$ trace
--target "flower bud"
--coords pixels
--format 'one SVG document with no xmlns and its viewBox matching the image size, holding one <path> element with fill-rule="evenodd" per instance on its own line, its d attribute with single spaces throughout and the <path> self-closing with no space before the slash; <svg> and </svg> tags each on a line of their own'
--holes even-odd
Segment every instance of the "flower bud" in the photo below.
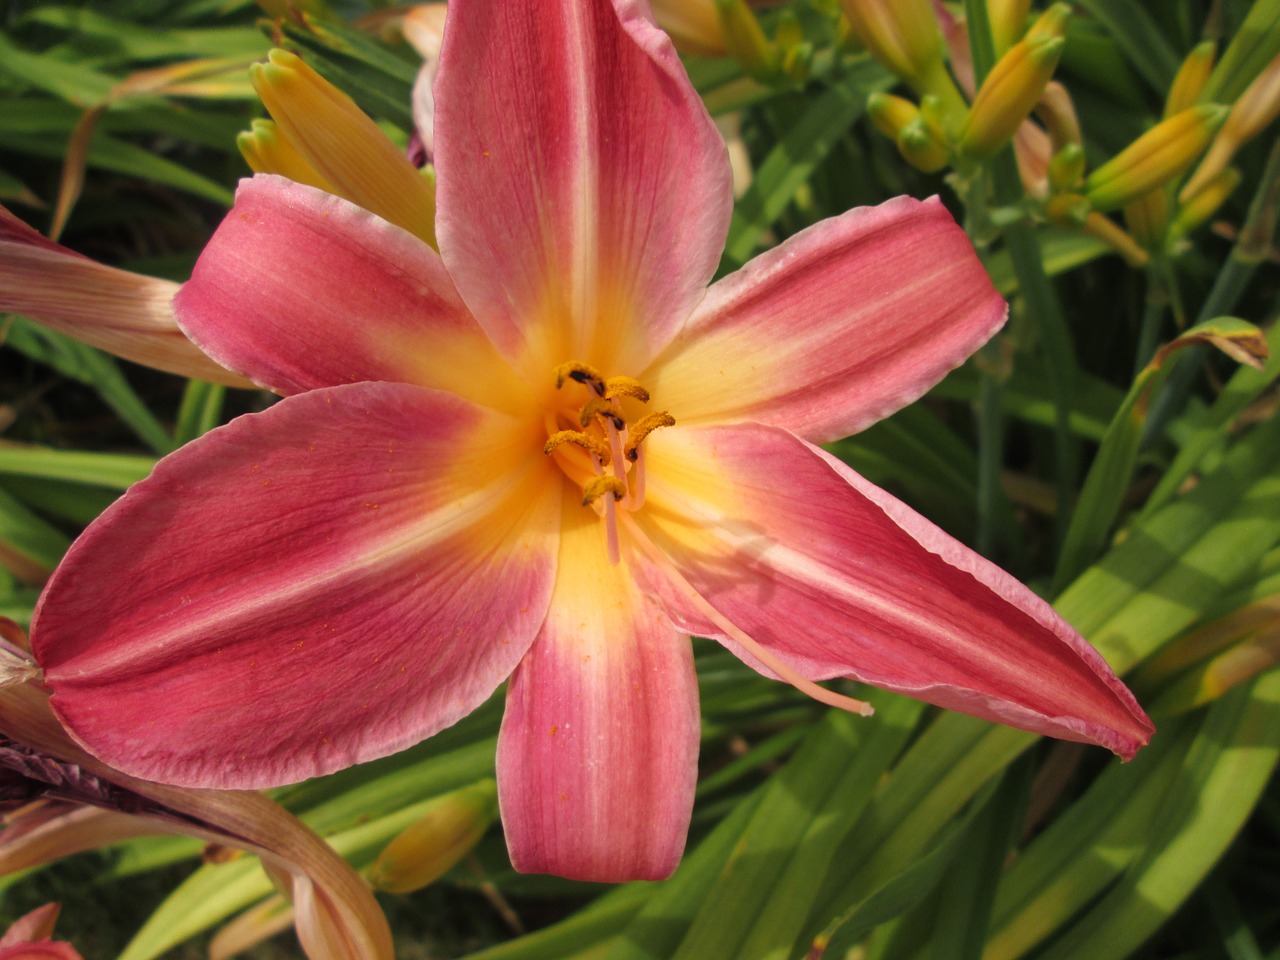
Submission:
<svg viewBox="0 0 1280 960">
<path fill-rule="evenodd" d="M 422 816 L 398 835 L 388 844 L 368 871 L 367 877 L 373 889 L 393 893 L 407 893 L 425 886 L 439 878 L 471 851 L 487 831 L 497 816 L 496 784 L 490 779 L 439 797 L 428 805 Z"/>
<path fill-rule="evenodd" d="M 901 155 L 910 164 L 925 173 L 934 173 L 946 167 L 950 161 L 950 152 L 940 129 L 928 123 L 922 115 L 904 127 L 896 139 L 896 144 Z"/>
<path fill-rule="evenodd" d="M 270 52 L 268 63 L 255 64 L 251 70 L 252 83 L 284 136 L 338 194 L 409 231 L 435 247 L 434 224 L 434 192 L 400 150 L 355 103 L 292 53 L 277 49 Z"/>
<path fill-rule="evenodd" d="M 1129 266 L 1138 269 L 1145 267 L 1150 259 L 1149 254 L 1125 231 L 1114 222 L 1099 212 L 1093 211 L 1087 215 L 1084 225 L 1085 232 L 1103 241 L 1124 259 Z"/>
<path fill-rule="evenodd" d="M 1202 105 L 1185 110 L 1158 124 L 1089 176 L 1085 183 L 1085 194 L 1096 209 L 1109 210 L 1123 206 L 1149 191 L 1169 181 L 1186 170 L 1207 147 L 1213 135 L 1226 118 L 1227 108 L 1215 105 Z"/>
<path fill-rule="evenodd" d="M 1169 201 L 1168 192 L 1164 189 L 1156 189 L 1142 195 L 1124 207 L 1124 217 L 1130 233 L 1141 246 L 1148 250 L 1160 250 L 1163 246 L 1169 223 Z"/>
<path fill-rule="evenodd" d="M 1197 45 L 1185 58 L 1172 83 L 1165 104 L 1164 117 L 1168 118 L 1196 104 L 1212 72 L 1216 58 L 1217 46 L 1216 42 L 1209 40 Z"/>
<path fill-rule="evenodd" d="M 1240 183 L 1241 175 L 1238 169 L 1228 166 L 1200 187 L 1199 191 L 1183 202 L 1170 227 L 1169 234 L 1170 240 L 1179 240 L 1208 221 L 1218 210 Z"/>
<path fill-rule="evenodd" d="M 1058 151 L 1070 144 L 1079 145 L 1083 140 L 1079 123 L 1072 99 L 1065 86 L 1056 81 L 1049 81 L 1034 108 L 1035 114 L 1044 124 L 1049 135 L 1053 150 Z"/>
<path fill-rule="evenodd" d="M 738 60 L 752 77 L 760 81 L 769 82 L 778 75 L 780 59 L 777 49 L 765 36 L 757 18 L 744 0 L 715 0 L 715 7 L 720 19 L 721 27 L 727 49 Z"/>
<path fill-rule="evenodd" d="M 915 121 L 920 115 L 920 109 L 909 100 L 895 95 L 877 92 L 868 97 L 866 105 L 868 115 L 876 129 L 885 136 L 896 141 L 899 133 L 909 124 Z"/>
<path fill-rule="evenodd" d="M 1184 200 L 1199 192 L 1213 177 L 1225 168 L 1239 149 L 1280 115 L 1280 56 L 1276 56 L 1253 81 L 1232 107 L 1222 128 L 1215 138 L 1205 158 L 1184 187 L 1179 197 Z"/>
<path fill-rule="evenodd" d="M 279 129 L 274 122 L 264 119 L 254 119 L 251 125 L 251 130 L 240 133 L 236 140 L 237 146 L 249 167 L 256 173 L 265 173 L 282 175 L 296 182 L 306 184 L 331 193 L 338 193 Z"/>
<path fill-rule="evenodd" d="M 1023 36 L 1030 11 L 1030 0 L 987 0 L 988 18 L 996 54 L 1000 55 L 1009 49 Z"/>
<path fill-rule="evenodd" d="M 842 0 L 843 8 L 855 36 L 877 59 L 919 91 L 927 90 L 930 77 L 941 63 L 943 56 L 941 37 L 929 0 Z"/>
<path fill-rule="evenodd" d="M 1064 43 L 1064 38 L 1045 32 L 1019 42 L 997 61 L 974 98 L 965 128 L 959 139 L 958 150 L 962 155 L 979 159 L 990 157 L 1007 144 L 1040 98 L 1058 63 Z M 1056 5 L 1054 11 L 1066 5 Z"/>
<path fill-rule="evenodd" d="M 655 19 L 660 27 L 668 34 L 679 51 L 699 56 L 722 57 L 729 54 L 721 26 L 720 15 L 713 0 L 652 0 L 651 7 Z"/>
</svg>

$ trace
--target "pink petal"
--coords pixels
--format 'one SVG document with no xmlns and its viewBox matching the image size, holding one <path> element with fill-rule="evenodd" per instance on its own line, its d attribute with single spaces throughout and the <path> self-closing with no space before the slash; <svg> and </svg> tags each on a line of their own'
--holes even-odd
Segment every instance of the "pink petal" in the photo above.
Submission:
<svg viewBox="0 0 1280 960">
<path fill-rule="evenodd" d="M 566 497 L 556 584 L 546 622 L 509 687 L 497 761 L 501 813 L 512 862 L 519 871 L 551 873 L 577 879 L 613 882 L 667 877 L 682 855 L 693 801 L 699 734 L 698 693 L 688 637 L 677 633 L 657 602 L 636 588 L 626 561 L 615 566 L 608 562 L 601 522 L 574 497 Z"/>
<path fill-rule="evenodd" d="M 516 421 L 447 395 L 399 384 L 371 383 L 313 391 L 233 422 L 162 460 L 151 477 L 134 486 L 77 541 L 50 582 L 36 611 L 31 641 L 54 694 L 53 705 L 75 736 L 106 762 L 137 776 L 185 785 L 256 787 L 296 781 L 398 751 L 455 722 L 485 700 L 521 659 L 541 623 L 552 584 L 558 503 L 538 424 Z"/>
<path fill-rule="evenodd" d="M 490 402 L 506 370 L 458 297 L 437 253 L 418 238 L 339 197 L 272 175 L 259 175 L 241 182 L 234 207 L 217 230 L 175 302 L 180 322 L 191 338 L 218 360 L 283 394 L 365 380 L 383 380 L 413 383 Z"/>
<path fill-rule="evenodd" d="M 435 91 L 435 158 L 439 177 L 437 228 L 442 254 L 463 298 L 506 355 L 530 352 L 528 371 L 538 376 L 567 359 L 590 363 L 607 372 L 634 374 L 677 332 L 717 267 L 731 211 L 731 175 L 723 142 L 690 84 L 666 35 L 649 22 L 637 0 L 583 3 L 579 0 L 513 3 L 502 0 L 452 0 Z"/>
<path fill-rule="evenodd" d="M 1003 324 L 1007 311 L 966 237 L 937 198 L 923 203 L 903 196 L 874 208 L 859 208 L 811 227 L 715 284 L 679 337 L 641 378 L 658 403 L 680 422 L 750 420 L 781 426 L 814 441 L 835 439 L 859 430 L 914 401 L 985 342 Z"/>
<path fill-rule="evenodd" d="M 0 312 L 20 313 L 54 330 L 128 360 L 184 376 L 237 386 L 249 386 L 247 381 L 212 361 L 190 342 L 175 323 L 171 302 L 179 285 L 100 264 L 42 236 L 5 209 L 0 206 Z"/>
<path fill-rule="evenodd" d="M 829 456 L 776 427 L 742 425 L 666 430 L 649 440 L 648 504 L 639 516 L 656 544 L 691 587 L 739 629 L 807 678 L 851 677 L 952 709 L 1051 736 L 1101 744 L 1127 758 L 1148 740 L 1153 728 L 1138 705 L 1097 653 L 1043 601 L 1022 585 Z M 658 584 L 678 621 L 689 631 L 714 636 L 759 668 L 727 631 L 696 610 L 679 588 Z"/>
</svg>

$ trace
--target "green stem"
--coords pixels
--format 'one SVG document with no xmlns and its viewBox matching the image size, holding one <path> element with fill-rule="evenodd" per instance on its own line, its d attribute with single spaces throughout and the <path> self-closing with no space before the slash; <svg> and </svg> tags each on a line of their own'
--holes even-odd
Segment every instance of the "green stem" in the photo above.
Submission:
<svg viewBox="0 0 1280 960">
<path fill-rule="evenodd" d="M 1154 355 L 1159 340 L 1161 327 L 1169 301 L 1169 295 L 1166 283 L 1166 276 L 1161 260 L 1153 259 L 1146 271 L 1146 293 L 1133 372 L 1135 379 Z"/>
</svg>

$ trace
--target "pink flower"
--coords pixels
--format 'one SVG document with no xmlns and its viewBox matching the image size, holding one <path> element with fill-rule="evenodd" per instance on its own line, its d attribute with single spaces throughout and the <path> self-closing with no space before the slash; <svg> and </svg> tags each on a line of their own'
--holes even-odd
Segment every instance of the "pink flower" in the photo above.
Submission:
<svg viewBox="0 0 1280 960">
<path fill-rule="evenodd" d="M 168 457 L 85 532 L 46 588 L 32 634 L 60 718 L 99 757 L 138 776 L 194 786 L 251 787 L 295 781 L 398 751 L 459 720 L 511 676 L 497 759 L 501 812 L 514 866 L 596 880 L 664 877 L 679 862 L 691 809 L 700 729 L 690 632 L 717 639 L 759 671 L 861 710 L 811 681 L 846 676 L 1039 733 L 1102 744 L 1127 758 L 1151 735 L 1149 720 L 1092 648 L 1036 596 L 814 445 L 865 427 L 915 399 L 992 335 L 1006 312 L 961 231 L 937 201 L 897 200 L 823 221 L 710 287 L 730 217 L 730 175 L 723 145 L 668 42 L 634 2 L 453 0 L 435 90 L 438 249 L 339 197 L 271 175 L 249 179 L 175 302 L 181 328 L 217 361 L 286 396 L 266 412 L 241 418 Z"/>
</svg>

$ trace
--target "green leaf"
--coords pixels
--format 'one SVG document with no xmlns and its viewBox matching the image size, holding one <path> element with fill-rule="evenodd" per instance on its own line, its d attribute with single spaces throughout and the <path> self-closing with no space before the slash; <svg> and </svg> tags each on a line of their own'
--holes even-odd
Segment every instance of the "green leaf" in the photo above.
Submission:
<svg viewBox="0 0 1280 960">
<path fill-rule="evenodd" d="M 1280 0 L 1254 0 L 1248 14 L 1215 67 L 1199 98 L 1201 102 L 1230 104 L 1235 102 L 1248 86 L 1280 51 Z"/>
<path fill-rule="evenodd" d="M 47 364 L 59 372 L 94 388 L 102 398 L 140 438 L 158 454 L 169 453 L 175 446 L 168 433 L 134 391 L 119 369 L 115 360 L 98 350 L 21 318 L 15 318 L 5 340 L 6 345 L 16 348 L 31 358 Z"/>
<path fill-rule="evenodd" d="M 1157 818 L 1144 826 L 1143 841 L 1134 860 L 1119 881 L 1041 955 L 1042 960 L 1067 960 L 1085 956 L 1099 960 L 1121 960 L 1153 933 L 1178 908 L 1213 867 L 1253 809 L 1280 756 L 1280 671 L 1272 671 L 1249 687 L 1242 688 L 1216 702 L 1205 717 L 1199 737 L 1181 762 L 1176 783 L 1164 796 Z"/>
<path fill-rule="evenodd" d="M 54 569 L 71 543 L 66 536 L 32 512 L 3 488 L 0 488 L 0 567 L 6 568 L 28 582 L 39 583 Z M 0 463 L 4 457 L 4 450 L 0 447 Z"/>
<path fill-rule="evenodd" d="M 1109 427 L 1087 476 L 1064 543 L 1055 575 L 1054 592 L 1058 592 L 1069 582 L 1100 552 L 1131 485 L 1147 418 L 1148 400 L 1158 389 L 1170 370 L 1165 360 L 1173 351 L 1209 342 L 1235 357 L 1262 366 L 1256 358 L 1260 350 L 1265 355 L 1265 344 L 1257 328 L 1235 318 L 1220 318 L 1196 326 L 1166 345 L 1138 375 Z"/>
<path fill-rule="evenodd" d="M 68 480 L 79 483 L 122 490 L 146 476 L 155 464 L 155 458 L 137 455 L 68 451 L 0 442 L 0 475 Z"/>
<path fill-rule="evenodd" d="M 1106 27 L 1126 56 L 1153 91 L 1162 96 L 1167 92 L 1180 63 L 1179 57 L 1150 13 L 1134 0 L 1081 0 L 1081 5 Z"/>
</svg>

